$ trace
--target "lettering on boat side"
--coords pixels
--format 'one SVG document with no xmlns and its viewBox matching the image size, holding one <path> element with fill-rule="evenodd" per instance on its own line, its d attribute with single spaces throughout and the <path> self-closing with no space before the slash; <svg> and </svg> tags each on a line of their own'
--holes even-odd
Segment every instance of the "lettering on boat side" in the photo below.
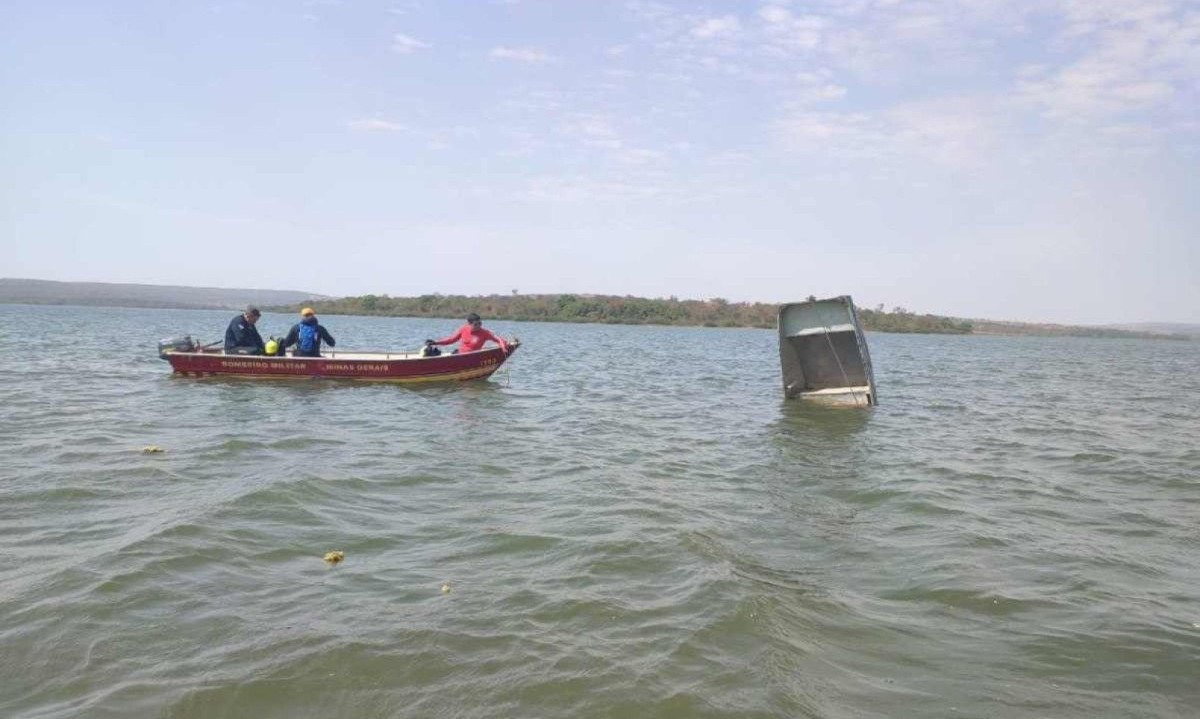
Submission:
<svg viewBox="0 0 1200 719">
<path fill-rule="evenodd" d="M 302 371 L 313 367 L 312 363 L 302 362 L 292 362 L 241 360 L 223 360 L 219 363 L 222 369 L 248 370 L 273 370 Z M 323 371 L 353 371 L 377 373 L 387 373 L 388 365 L 384 363 L 371 363 L 355 364 L 327 362 L 319 364 L 317 368 Z"/>
<path fill-rule="evenodd" d="M 239 361 L 223 360 L 220 362 L 221 368 L 236 369 L 279 369 L 279 368 L 291 370 L 304 368 L 305 364 L 300 362 L 289 362 L 285 363 L 266 361 L 251 361 L 243 360 Z"/>
<path fill-rule="evenodd" d="M 322 370 L 339 371 L 356 371 L 379 372 L 386 372 L 389 367 L 385 364 L 355 364 L 333 363 L 327 363 L 322 366 Z"/>
</svg>

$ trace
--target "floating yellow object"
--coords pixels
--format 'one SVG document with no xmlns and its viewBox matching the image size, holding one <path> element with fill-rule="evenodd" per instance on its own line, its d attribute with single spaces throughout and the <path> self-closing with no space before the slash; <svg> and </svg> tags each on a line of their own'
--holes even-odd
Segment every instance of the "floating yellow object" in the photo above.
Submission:
<svg viewBox="0 0 1200 719">
<path fill-rule="evenodd" d="M 160 453 L 166 452 L 161 448 L 154 445 L 148 445 L 150 446 L 143 447 L 141 451 L 145 454 Z"/>
<path fill-rule="evenodd" d="M 324 561 L 331 565 L 335 565 L 341 562 L 344 558 L 344 551 L 339 550 L 327 552 L 324 556 Z"/>
<path fill-rule="evenodd" d="M 451 589 L 450 584 L 446 583 L 441 586 L 441 592 L 445 594 L 446 593 L 451 593 Z"/>
</svg>

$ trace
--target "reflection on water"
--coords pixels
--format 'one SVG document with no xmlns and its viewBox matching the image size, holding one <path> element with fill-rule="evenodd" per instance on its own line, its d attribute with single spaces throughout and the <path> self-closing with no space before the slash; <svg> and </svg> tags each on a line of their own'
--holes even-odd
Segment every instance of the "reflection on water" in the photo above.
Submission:
<svg viewBox="0 0 1200 719">
<path fill-rule="evenodd" d="M 779 417 L 772 427 L 779 441 L 800 436 L 816 436 L 832 441 L 853 441 L 857 434 L 864 430 L 872 419 L 873 408 L 834 405 L 817 401 L 801 400 L 781 400 L 780 404 Z"/>
<path fill-rule="evenodd" d="M 1200 643 L 1195 521 L 1200 502 L 1200 401 L 1200 361 L 1189 343 L 871 335 L 871 351 L 886 403 L 861 410 L 782 400 L 775 334 L 769 331 L 496 323 L 494 330 L 525 339 L 506 381 L 413 387 L 324 381 L 173 380 L 153 349 L 160 336 L 219 334 L 230 313 L 0 307 L 0 327 L 35 326 L 46 332 L 0 346 L 0 541 L 11 560 L 0 567 L 0 717 L 107 717 L 557 716 L 594 717 L 1191 716 Z M 346 347 L 414 347 L 454 322 L 337 316 L 326 323 Z M 320 559 L 331 548 L 346 551 L 335 569 Z M 289 325 L 293 318 L 267 315 L 266 328 Z"/>
</svg>

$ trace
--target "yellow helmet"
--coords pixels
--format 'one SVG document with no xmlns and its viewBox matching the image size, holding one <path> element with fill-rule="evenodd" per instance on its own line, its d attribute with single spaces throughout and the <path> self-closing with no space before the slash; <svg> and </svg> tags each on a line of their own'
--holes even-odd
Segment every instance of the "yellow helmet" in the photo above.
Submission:
<svg viewBox="0 0 1200 719">
<path fill-rule="evenodd" d="M 279 345 L 276 340 L 272 339 L 265 343 L 265 354 L 269 356 L 273 356 L 278 353 Z"/>
</svg>

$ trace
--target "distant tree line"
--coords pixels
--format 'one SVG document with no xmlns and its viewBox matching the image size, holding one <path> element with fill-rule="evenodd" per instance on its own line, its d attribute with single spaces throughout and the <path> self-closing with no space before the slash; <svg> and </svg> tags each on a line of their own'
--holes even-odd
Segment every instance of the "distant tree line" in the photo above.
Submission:
<svg viewBox="0 0 1200 719">
<path fill-rule="evenodd" d="M 734 303 L 720 297 L 706 300 L 654 299 L 625 296 L 571 294 L 523 295 L 513 289 L 511 295 L 468 296 L 432 294 L 415 297 L 391 297 L 387 295 L 329 298 L 301 292 L 102 283 L 60 282 L 0 277 L 0 304 L 52 304 L 120 307 L 207 308 L 243 308 L 247 302 L 286 311 L 309 305 L 326 314 L 459 318 L 476 311 L 488 319 L 585 323 L 636 324 L 774 328 L 778 305 L 762 303 Z M 1108 327 L 1006 322 L 915 313 L 898 306 L 889 311 L 882 306 L 857 309 L 863 327 L 871 331 L 905 333 L 1025 335 L 1165 339 L 1188 340 L 1189 335 Z"/>
<path fill-rule="evenodd" d="M 450 318 L 462 317 L 471 312 L 477 312 L 487 319 L 499 320 L 618 324 L 636 324 L 774 328 L 779 305 L 763 303 L 734 303 L 722 298 L 704 300 L 654 299 L 626 296 L 560 294 L 546 295 L 514 295 L 469 296 L 432 294 L 415 297 L 391 297 L 387 295 L 368 295 L 313 302 L 318 313 L 335 314 Z M 889 312 L 881 306 L 875 309 L 859 309 L 859 317 L 865 329 L 884 332 L 962 334 L 971 333 L 973 326 L 970 321 L 934 315 L 913 313 L 898 307 Z"/>
<path fill-rule="evenodd" d="M 310 300 L 304 303 L 325 314 L 450 318 L 461 318 L 473 311 L 489 320 L 584 323 L 774 328 L 779 305 L 765 303 L 738 303 L 719 298 L 704 300 L 682 300 L 676 297 L 654 299 L 626 296 L 567 294 L 523 295 L 514 290 L 511 295 L 472 296 L 429 294 L 416 297 L 393 297 L 373 294 L 335 299 Z M 975 320 L 912 312 L 902 307 L 895 307 L 889 311 L 879 304 L 874 308 L 857 308 L 860 321 L 865 330 L 894 333 L 1028 335 L 1168 339 L 1188 339 L 1184 336 L 1096 327 Z M 301 305 L 290 305 L 274 309 L 295 310 Z"/>
<path fill-rule="evenodd" d="M 902 307 L 896 307 L 888 313 L 882 304 L 873 309 L 857 309 L 860 322 L 865 329 L 874 331 L 900 333 L 951 334 L 971 334 L 974 329 L 974 323 L 970 320 L 930 314 L 916 314 Z"/>
</svg>

